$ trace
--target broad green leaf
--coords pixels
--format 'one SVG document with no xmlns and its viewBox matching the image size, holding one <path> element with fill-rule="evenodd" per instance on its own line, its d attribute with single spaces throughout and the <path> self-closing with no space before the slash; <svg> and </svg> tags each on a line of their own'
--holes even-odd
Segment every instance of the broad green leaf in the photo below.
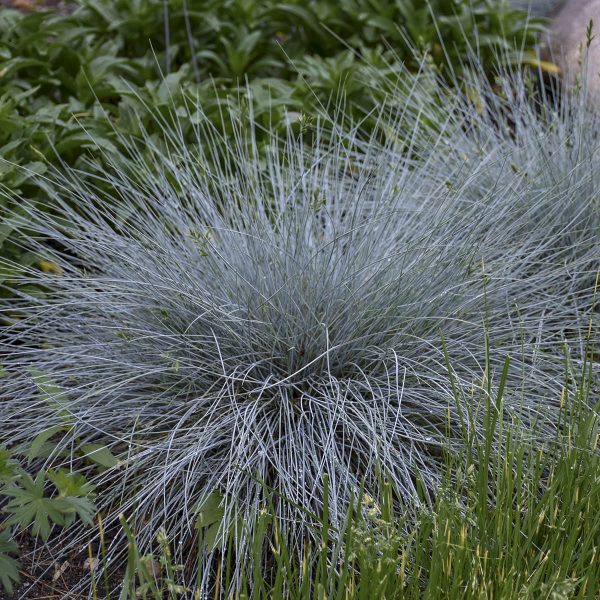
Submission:
<svg viewBox="0 0 600 600">
<path fill-rule="evenodd" d="M 207 527 L 207 528 L 203 538 L 207 548 L 208 552 L 210 552 L 221 546 L 221 539 L 217 536 L 222 536 L 223 533 L 221 529 L 222 522 L 216 522 Z"/>
<path fill-rule="evenodd" d="M 0 247 L 10 235 L 14 231 L 16 226 L 9 221 L 5 221 L 0 227 Z"/>
<path fill-rule="evenodd" d="M 37 86 L 32 87 L 20 93 L 13 96 L 14 101 L 18 104 L 19 103 L 23 100 L 33 95 L 39 90 L 41 86 L 37 84 Z"/>
<path fill-rule="evenodd" d="M 48 448 L 50 452 L 55 448 L 55 444 L 47 444 L 48 441 L 55 435 L 59 433 L 69 431 L 66 427 L 57 425 L 49 428 L 43 431 L 35 437 L 27 454 L 27 458 L 29 462 L 38 457 L 48 457 Z"/>
<path fill-rule="evenodd" d="M 67 469 L 56 469 L 58 470 L 49 469 L 47 473 L 48 478 L 53 482 L 59 493 L 59 497 L 65 497 L 69 496 L 76 497 L 93 497 L 94 493 L 95 485 L 87 481 L 84 475 L 80 473 L 68 471 Z"/>
<path fill-rule="evenodd" d="M 112 453 L 108 447 L 100 444 L 86 444 L 81 447 L 84 457 L 97 464 L 103 467 L 110 468 L 118 466 L 121 462 Z"/>
<path fill-rule="evenodd" d="M 84 523 L 88 525 L 93 525 L 95 517 L 97 513 L 97 509 L 91 499 L 84 497 L 68 496 L 64 498 L 57 499 L 57 502 L 61 502 L 61 510 L 64 515 L 65 521 L 65 526 L 71 525 L 77 517 Z"/>
<path fill-rule="evenodd" d="M 65 425 L 72 425 L 72 421 L 71 414 L 67 407 L 69 402 L 69 398 L 66 392 L 59 386 L 48 376 L 37 369 L 31 368 L 29 372 L 43 399 L 50 405 L 55 408 L 60 419 Z"/>
<path fill-rule="evenodd" d="M 196 527 L 201 528 L 209 526 L 215 523 L 220 524 L 224 515 L 224 508 L 223 497 L 221 493 L 217 491 L 213 491 L 197 509 Z"/>
<path fill-rule="evenodd" d="M 241 531 L 244 525 L 242 520 L 238 518 L 237 522 L 230 519 L 228 523 L 224 521 L 225 513 L 225 508 L 223 496 L 220 492 L 214 490 L 197 509 L 197 518 L 195 524 L 196 529 L 204 529 L 203 540 L 209 552 L 221 546 L 233 529 L 237 527 L 238 531 Z"/>
</svg>

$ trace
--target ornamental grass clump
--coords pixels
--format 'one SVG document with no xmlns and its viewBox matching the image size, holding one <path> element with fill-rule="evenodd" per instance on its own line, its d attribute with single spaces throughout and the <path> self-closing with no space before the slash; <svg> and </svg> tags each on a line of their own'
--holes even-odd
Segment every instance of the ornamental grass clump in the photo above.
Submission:
<svg viewBox="0 0 600 600">
<path fill-rule="evenodd" d="M 456 131 L 454 160 L 468 162 L 462 180 L 470 179 L 463 192 L 477 202 L 483 197 L 489 197 L 489 209 L 478 225 L 490 270 L 524 284 L 511 301 L 526 303 L 530 317 L 536 314 L 540 320 L 540 333 L 559 347 L 567 340 L 579 340 L 579 354 L 583 356 L 582 340 L 591 318 L 598 327 L 598 312 L 592 299 L 600 263 L 600 170 L 599 139 L 600 114 L 585 89 L 568 92 L 559 87 L 533 89 L 531 76 L 504 72 L 491 84 L 481 76 L 475 76 L 463 84 L 472 99 L 462 103 L 462 117 L 469 125 L 461 135 Z"/>
<path fill-rule="evenodd" d="M 581 339 L 590 317 L 598 319 L 591 300 L 600 263 L 599 139 L 600 112 L 585 86 L 573 89 L 557 81 L 546 81 L 543 71 L 514 72 L 508 60 L 498 56 L 496 74 L 491 80 L 485 76 L 479 63 L 474 58 L 453 85 L 454 92 L 447 88 L 419 95 L 421 112 L 429 117 L 438 112 L 437 122 L 451 122 L 439 137 L 435 175 L 451 189 L 460 190 L 460 201 L 481 206 L 481 217 L 469 225 L 478 228 L 478 243 L 490 272 L 523 283 L 514 299 L 529 305 L 528 315 L 532 317 L 536 303 L 547 341 L 553 334 L 558 345 L 567 337 Z M 393 88 L 392 97 L 405 86 L 403 73 L 397 87 Z M 552 308 L 542 299 L 553 297 Z M 514 287 L 506 287 L 507 292 L 514 293 Z M 393 109 L 387 119 L 393 119 Z"/>
<path fill-rule="evenodd" d="M 64 465 L 83 460 L 91 443 L 109 449 L 119 462 L 91 478 L 98 487 L 97 504 L 107 523 L 123 512 L 133 525 L 142 552 L 160 529 L 182 542 L 173 549 L 178 562 L 195 561 L 193 526 L 209 499 L 222 498 L 222 534 L 231 533 L 241 570 L 257 518 L 269 494 L 296 551 L 311 532 L 309 514 L 321 514 L 325 500 L 333 523 L 340 522 L 360 489 L 376 499 L 386 478 L 397 492 L 396 501 L 410 513 L 437 488 L 442 450 L 457 451 L 466 431 L 472 440 L 484 435 L 483 407 L 501 397 L 513 427 L 536 423 L 535 434 L 546 440 L 554 434 L 564 378 L 565 349 L 584 338 L 592 305 L 591 273 L 598 232 L 591 199 L 596 177 L 581 170 L 582 179 L 543 177 L 539 171 L 504 178 L 515 148 L 512 136 L 492 135 L 483 119 L 473 123 L 459 113 L 455 126 L 428 128 L 413 119 L 409 143 L 398 153 L 396 139 L 362 138 L 359 129 L 314 127 L 310 146 L 292 133 L 258 153 L 249 126 L 226 144 L 210 126 L 196 125 L 197 146 L 181 145 L 177 125 L 164 126 L 163 139 L 130 140 L 127 171 L 118 158 L 103 178 L 71 170 L 44 182 L 57 212 L 51 215 L 21 198 L 21 213 L 11 220 L 25 234 L 29 248 L 54 268 L 31 269 L 16 281 L 19 296 L 2 302 L 4 377 L 1 406 L 2 440 L 19 445 L 56 425 L 55 447 L 45 464 Z M 577 193 L 590 218 L 571 218 L 559 206 Z M 562 147 L 550 124 L 543 129 L 559 155 Z M 480 144 L 483 133 L 498 143 Z M 328 479 L 328 498 L 323 498 L 323 480 Z M 400 132 L 402 115 L 392 122 Z M 471 150 L 481 147 L 477 162 Z"/>
</svg>

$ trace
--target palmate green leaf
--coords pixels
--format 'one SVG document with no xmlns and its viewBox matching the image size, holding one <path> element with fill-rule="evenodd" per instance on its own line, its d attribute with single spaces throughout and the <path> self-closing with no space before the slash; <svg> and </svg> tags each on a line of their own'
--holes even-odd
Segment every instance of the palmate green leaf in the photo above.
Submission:
<svg viewBox="0 0 600 600">
<path fill-rule="evenodd" d="M 68 427 L 60 426 L 57 425 L 46 429 L 35 437 L 27 453 L 27 458 L 29 462 L 36 458 L 43 457 L 45 458 L 51 455 L 56 448 L 56 444 L 49 443 L 50 438 L 59 433 L 68 431 Z"/>
<path fill-rule="evenodd" d="M 84 523 L 88 525 L 93 525 L 95 517 L 98 511 L 94 503 L 89 498 L 70 496 L 61 499 L 57 499 L 57 502 L 60 502 L 65 521 L 63 526 L 68 526 L 72 524 L 77 517 Z"/>
<path fill-rule="evenodd" d="M 96 514 L 97 510 L 93 502 L 95 495 L 94 491 L 96 486 L 88 481 L 82 474 L 62 469 L 53 470 L 49 468 L 47 475 L 55 486 L 59 494 L 56 499 L 56 503 L 64 516 L 64 526 L 68 526 L 72 524 L 78 516 L 83 523 L 91 525 Z"/>
<path fill-rule="evenodd" d="M 71 472 L 66 469 L 56 469 L 58 470 L 49 469 L 47 473 L 48 478 L 55 486 L 59 494 L 59 498 L 72 497 L 93 497 L 94 493 L 95 485 L 88 482 L 84 475 L 76 472 Z"/>
<path fill-rule="evenodd" d="M 45 472 L 41 469 L 34 480 L 29 474 L 23 473 L 19 480 L 6 487 L 2 493 L 12 498 L 8 503 L 5 509 L 10 515 L 6 521 L 6 525 L 18 525 L 22 530 L 31 525 L 32 535 L 39 535 L 44 541 L 48 539 L 52 524 L 65 525 L 64 513 L 65 505 L 58 499 L 45 497 L 44 493 L 45 485 Z"/>
<path fill-rule="evenodd" d="M 12 596 L 14 584 L 20 582 L 19 567 L 19 561 L 14 556 L 19 554 L 19 548 L 17 544 L 9 538 L 11 533 L 9 529 L 0 532 L 0 582 L 8 595 Z"/>
<path fill-rule="evenodd" d="M 54 497 L 45 496 L 45 472 L 40 470 L 34 480 L 29 474 L 23 473 L 19 478 L 4 489 L 3 494 L 13 499 L 6 505 L 6 510 L 10 515 L 6 522 L 7 525 L 17 525 L 24 530 L 31 525 L 31 531 L 33 535 L 39 535 L 44 541 L 48 539 L 53 523 L 62 527 L 70 526 L 77 517 L 87 524 L 91 524 L 97 511 L 93 502 L 94 494 L 94 486 L 88 482 L 83 475 L 60 469 L 55 471 L 50 469 L 47 474 L 58 491 L 58 495 Z"/>
<path fill-rule="evenodd" d="M 85 477 L 81 474 L 63 469 L 54 470 L 50 469 L 47 474 L 49 479 L 53 482 L 59 493 L 57 500 L 60 504 L 60 510 L 64 513 L 65 526 L 71 525 L 77 517 L 84 523 L 91 525 L 97 512 L 96 507 L 93 502 L 95 495 L 94 491 L 96 486 L 87 481 Z"/>
</svg>

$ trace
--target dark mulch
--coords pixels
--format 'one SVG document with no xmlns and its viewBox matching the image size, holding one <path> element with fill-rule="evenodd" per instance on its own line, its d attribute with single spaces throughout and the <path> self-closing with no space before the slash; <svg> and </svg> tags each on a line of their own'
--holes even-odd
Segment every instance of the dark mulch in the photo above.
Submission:
<svg viewBox="0 0 600 600">
<path fill-rule="evenodd" d="M 82 548 L 80 552 L 62 552 L 56 543 L 41 547 L 28 533 L 22 533 L 17 540 L 21 549 L 21 582 L 11 597 L 0 589 L 0 600 L 34 600 L 89 599 L 88 593 L 81 593 L 81 587 L 90 576 L 88 547 Z M 108 587 L 112 597 L 119 597 L 114 593 L 123 581 L 124 569 L 118 569 L 110 574 Z M 106 596 L 103 582 L 98 585 L 97 594 L 98 600 L 103 600 Z M 92 556 L 97 558 L 98 554 L 96 544 L 92 543 Z"/>
</svg>

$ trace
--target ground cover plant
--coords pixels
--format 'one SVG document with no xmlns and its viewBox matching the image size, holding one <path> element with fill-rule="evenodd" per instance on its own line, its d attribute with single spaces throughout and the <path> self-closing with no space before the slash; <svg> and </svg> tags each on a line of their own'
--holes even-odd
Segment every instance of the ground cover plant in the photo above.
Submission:
<svg viewBox="0 0 600 600">
<path fill-rule="evenodd" d="M 598 538 L 597 302 L 600 237 L 596 132 L 599 118 L 584 91 L 535 88 L 528 74 L 514 74 L 511 44 L 482 69 L 475 53 L 446 73 L 413 41 L 414 63 L 401 68 L 403 45 L 370 64 L 363 54 L 358 86 L 346 85 L 347 101 L 296 113 L 283 110 L 270 88 L 253 102 L 232 105 L 232 114 L 209 102 L 186 77 L 202 67 L 224 68 L 225 50 L 189 55 L 189 66 L 142 90 L 134 77 L 121 96 L 88 97 L 95 111 L 79 139 L 94 150 L 74 168 L 67 151 L 57 170 L 41 159 L 30 168 L 9 167 L 24 180 L 1 188 L 7 210 L 2 229 L 12 240 L 0 263 L 10 278 L 0 305 L 3 360 L 0 381 L 0 496 L 6 516 L 0 535 L 1 584 L 10 592 L 19 580 L 18 546 L 27 534 L 45 549 L 87 552 L 87 574 L 67 591 L 49 588 L 58 597 L 90 592 L 91 597 L 377 597 L 595 597 Z M 183 3 L 170 17 L 179 27 L 160 30 L 170 41 L 155 45 L 158 65 L 168 72 L 187 60 L 172 36 L 188 37 L 192 9 Z M 85 29 L 86 45 L 97 35 L 117 40 L 118 52 L 147 52 L 142 40 L 119 33 L 133 19 L 118 21 L 126 6 L 103 6 L 108 30 Z M 48 80 L 22 98 L 42 106 L 56 82 Z M 376 111 L 352 103 L 369 83 L 369 97 L 383 99 Z M 34 15 L 23 27 L 37 23 L 59 28 L 75 22 Z M 149 32 L 166 18 L 139 7 Z M 90 2 L 72 19 L 100 19 Z M 260 4 L 260 28 L 275 16 Z M 279 66 L 257 59 L 257 73 Z M 460 14 L 439 25 L 459 28 Z M 21 151 L 17 136 L 4 155 Z M 408 16 L 429 21 L 411 5 Z M 313 95 L 325 102 L 334 88 Z M 286 5 L 287 19 L 301 14 Z M 47 68 L 39 61 L 22 68 Z"/>
<path fill-rule="evenodd" d="M 185 589 L 207 590 L 224 576 L 222 556 L 231 557 L 227 592 L 241 593 L 255 560 L 265 506 L 280 520 L 268 534 L 287 541 L 291 561 L 300 564 L 321 531 L 311 526 L 305 515 L 322 515 L 339 532 L 354 500 L 364 494 L 380 500 L 389 486 L 395 508 L 413 521 L 439 497 L 447 455 L 463 463 L 465 440 L 484 451 L 484 466 L 502 446 L 502 436 L 490 435 L 490 420 L 541 447 L 563 431 L 562 411 L 579 401 L 593 428 L 595 381 L 588 350 L 597 331 L 598 214 L 595 124 L 599 117 L 580 100 L 542 96 L 542 110 L 526 96 L 526 81 L 516 75 L 507 87 L 474 76 L 468 95 L 446 89 L 445 96 L 455 109 L 446 124 L 427 125 L 439 115 L 439 98 L 412 87 L 399 114 L 382 109 L 379 126 L 369 134 L 340 122 L 315 124 L 311 146 L 291 126 L 283 139 L 273 132 L 271 152 L 256 153 L 251 120 L 229 141 L 206 119 L 195 119 L 196 145 L 187 145 L 174 121 L 156 117 L 164 135 L 160 146 L 143 130 L 139 140 L 120 139 L 137 170 L 122 171 L 120 159 L 108 157 L 104 175 L 69 170 L 40 180 L 54 207 L 55 217 L 23 196 L 10 224 L 27 239 L 27 251 L 44 256 L 51 269 L 25 271 L 18 279 L 18 297 L 4 302 L 6 349 L 3 410 L 14 446 L 52 442 L 38 466 L 75 469 L 96 486 L 95 502 L 106 526 L 131 536 L 139 550 L 130 557 L 129 580 L 139 558 L 153 551 L 157 532 L 179 572 L 168 579 Z M 59 543 L 81 543 L 88 533 L 74 528 L 64 530 Z M 481 466 L 480 503 L 496 472 Z M 199 550 L 194 529 L 207 527 L 212 533 Z M 118 560 L 117 542 L 106 549 L 107 562 Z M 395 127 L 401 140 L 377 134 Z M 558 583 L 587 593 L 560 575 Z M 433 118 L 414 120 L 416 108 Z M 408 151 L 403 136 L 408 127 L 412 133 Z M 477 98 L 487 98 L 489 113 L 478 104 Z"/>
</svg>

